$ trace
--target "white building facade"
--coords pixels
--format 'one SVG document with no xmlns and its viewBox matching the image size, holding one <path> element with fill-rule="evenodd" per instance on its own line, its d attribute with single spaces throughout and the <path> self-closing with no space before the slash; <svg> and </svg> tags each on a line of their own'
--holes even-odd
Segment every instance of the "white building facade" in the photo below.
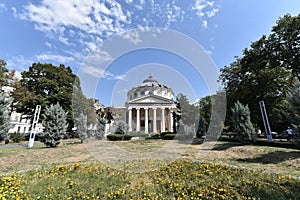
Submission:
<svg viewBox="0 0 300 200">
<path fill-rule="evenodd" d="M 147 133 L 155 133 L 169 131 L 173 132 L 173 112 L 176 111 L 176 106 L 173 99 L 174 97 L 174 93 L 172 89 L 160 83 L 150 75 L 148 78 L 143 81 L 143 83 L 133 88 L 128 91 L 127 95 L 126 110 L 127 108 L 126 117 L 126 121 L 128 125 L 130 131 L 141 131 Z"/>
</svg>

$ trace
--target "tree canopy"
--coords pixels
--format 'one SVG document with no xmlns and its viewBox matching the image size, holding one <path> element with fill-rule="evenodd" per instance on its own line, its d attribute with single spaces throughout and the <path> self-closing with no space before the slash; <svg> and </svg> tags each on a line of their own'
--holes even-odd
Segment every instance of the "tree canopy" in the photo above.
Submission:
<svg viewBox="0 0 300 200">
<path fill-rule="evenodd" d="M 36 105 L 42 105 L 42 114 L 45 109 L 48 105 L 59 103 L 62 107 L 68 114 L 67 119 L 70 126 L 69 128 L 73 127 L 72 104 L 72 98 L 73 88 L 76 76 L 72 71 L 70 67 L 65 67 L 64 65 L 54 66 L 51 64 L 34 63 L 29 67 L 28 71 L 21 72 L 22 78 L 18 84 L 17 82 L 13 96 L 15 101 L 15 105 L 18 112 L 31 115 L 33 112 Z"/>
<path fill-rule="evenodd" d="M 286 101 L 286 96 L 290 87 L 296 80 L 300 78 L 300 59 L 299 55 L 300 49 L 300 15 L 294 17 L 290 15 L 286 15 L 277 21 L 276 25 L 272 29 L 272 33 L 268 36 L 264 35 L 258 40 L 252 43 L 250 47 L 243 50 L 243 55 L 240 57 L 235 57 L 235 61 L 221 69 L 221 73 L 220 78 L 226 90 L 227 96 L 228 107 L 233 107 L 234 103 L 238 101 L 244 104 L 248 104 L 251 114 L 251 118 L 256 126 L 262 127 L 262 123 L 259 106 L 259 101 L 264 100 L 268 112 L 271 125 L 275 130 L 279 131 L 289 123 L 288 115 L 287 111 L 288 105 Z M 230 124 L 230 118 L 227 118 L 227 124 Z M 233 113 L 229 112 L 229 116 Z"/>
</svg>

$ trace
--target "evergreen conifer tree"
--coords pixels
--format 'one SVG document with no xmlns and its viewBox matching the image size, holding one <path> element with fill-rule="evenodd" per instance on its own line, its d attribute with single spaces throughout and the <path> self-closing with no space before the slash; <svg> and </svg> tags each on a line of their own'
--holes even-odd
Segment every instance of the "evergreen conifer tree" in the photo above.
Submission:
<svg viewBox="0 0 300 200">
<path fill-rule="evenodd" d="M 119 122 L 117 125 L 117 127 L 115 131 L 116 134 L 126 134 L 128 132 L 128 128 L 127 124 L 123 122 Z"/>
<path fill-rule="evenodd" d="M 81 141 L 81 143 L 83 143 L 84 139 L 85 141 L 88 136 L 87 131 L 87 116 L 82 113 L 76 118 L 75 119 L 75 127 L 76 125 L 78 135 Z"/>
<path fill-rule="evenodd" d="M 106 120 L 104 118 L 100 117 L 99 116 L 98 121 L 96 135 L 96 139 L 102 139 L 104 136 L 105 132 Z"/>
<path fill-rule="evenodd" d="M 177 125 L 177 132 L 175 133 L 180 134 L 184 134 L 185 132 L 185 126 L 182 120 L 179 120 L 178 124 Z"/>
<path fill-rule="evenodd" d="M 288 94 L 288 100 L 290 109 L 293 114 L 290 116 L 294 116 L 292 118 L 293 125 L 296 130 L 299 131 L 300 125 L 300 82 L 298 81 L 297 81 L 290 90 Z"/>
<path fill-rule="evenodd" d="M 41 132 L 41 142 L 43 142 L 46 146 L 51 147 L 56 147 L 60 142 L 60 141 L 64 136 L 68 127 L 67 118 L 67 114 L 59 104 L 58 103 L 54 105 L 52 104 L 49 106 L 51 107 L 47 107 L 45 113 L 45 119 L 43 122 L 44 130 L 42 134 Z"/>
<path fill-rule="evenodd" d="M 9 97 L 4 94 L 0 93 L 0 141 L 2 141 L 9 138 L 8 132 L 11 126 L 10 122 L 9 109 L 10 106 L 12 102 L 12 98 Z"/>
<path fill-rule="evenodd" d="M 248 105 L 245 106 L 238 101 L 237 101 L 231 109 L 232 113 L 232 124 L 233 132 L 234 130 L 237 134 L 240 141 L 241 142 L 249 142 L 253 140 L 253 135 L 255 134 L 255 130 L 251 121 L 250 115 L 250 111 Z"/>
<path fill-rule="evenodd" d="M 206 123 L 204 118 L 200 115 L 199 118 L 198 127 L 196 132 L 196 136 L 197 138 L 201 138 L 201 137 L 206 135 Z"/>
</svg>

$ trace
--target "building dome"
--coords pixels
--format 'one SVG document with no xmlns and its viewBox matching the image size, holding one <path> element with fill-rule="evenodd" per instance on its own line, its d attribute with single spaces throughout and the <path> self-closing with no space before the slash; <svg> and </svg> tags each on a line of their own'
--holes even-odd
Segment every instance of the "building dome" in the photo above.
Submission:
<svg viewBox="0 0 300 200">
<path fill-rule="evenodd" d="M 135 99 L 140 98 L 144 96 L 153 95 L 159 96 L 168 99 L 173 99 L 174 95 L 172 89 L 164 85 L 159 83 L 152 75 L 150 75 L 142 82 L 143 83 L 139 85 L 130 89 L 127 94 L 127 100 L 129 101 Z"/>
</svg>

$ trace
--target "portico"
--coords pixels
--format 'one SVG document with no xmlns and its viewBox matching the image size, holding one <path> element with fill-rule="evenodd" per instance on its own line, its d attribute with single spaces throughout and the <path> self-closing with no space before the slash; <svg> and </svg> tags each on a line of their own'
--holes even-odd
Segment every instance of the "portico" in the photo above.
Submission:
<svg viewBox="0 0 300 200">
<path fill-rule="evenodd" d="M 145 133 L 158 132 L 172 131 L 173 125 L 172 108 L 170 107 L 156 106 L 158 107 L 151 106 L 147 106 L 145 107 L 129 107 L 128 110 L 128 114 L 129 118 L 128 123 L 129 131 L 144 131 Z"/>
</svg>

